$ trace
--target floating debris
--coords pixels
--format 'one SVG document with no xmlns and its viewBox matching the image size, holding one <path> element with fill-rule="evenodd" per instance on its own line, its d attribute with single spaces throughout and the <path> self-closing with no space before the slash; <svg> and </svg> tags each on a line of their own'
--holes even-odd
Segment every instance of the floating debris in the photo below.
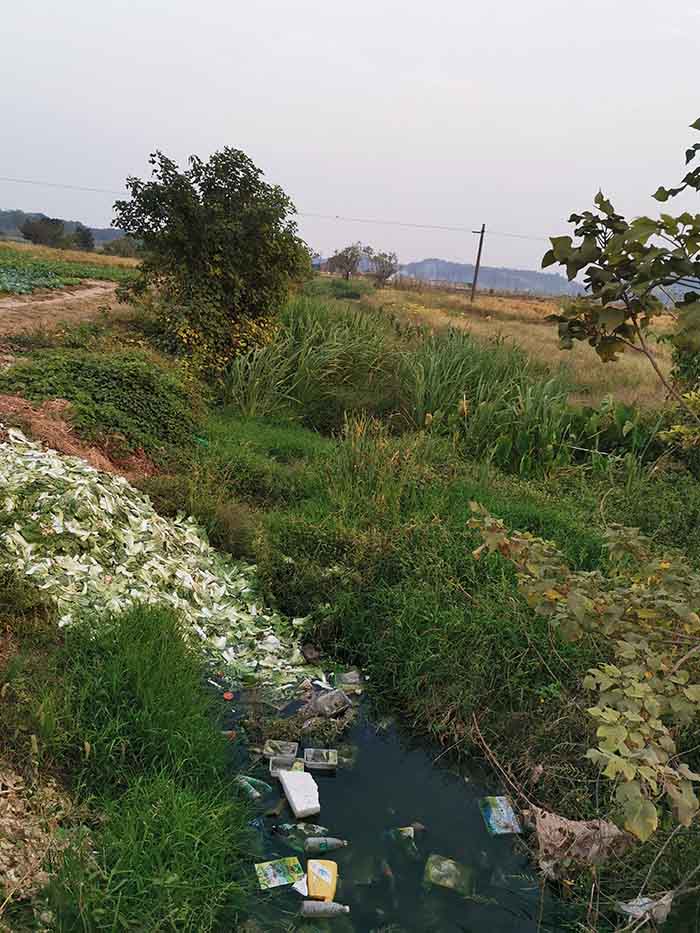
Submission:
<svg viewBox="0 0 700 933">
<path fill-rule="evenodd" d="M 349 846 L 348 841 L 336 837 L 322 836 L 309 836 L 305 841 L 304 846 L 304 850 L 307 855 L 314 855 L 321 854 Z"/>
<path fill-rule="evenodd" d="M 301 818 L 314 815 L 320 812 L 318 786 L 312 776 L 306 772 L 286 771 L 279 772 L 279 778 L 286 797 L 295 816 Z"/>
<path fill-rule="evenodd" d="M 333 901 L 336 891 L 338 876 L 338 868 L 335 862 L 327 860 L 309 859 L 307 866 L 307 881 L 309 896 L 312 900 Z"/>
<path fill-rule="evenodd" d="M 322 749 L 308 748 L 304 750 L 304 763 L 307 769 L 312 770 L 336 770 L 338 763 L 338 752 L 333 749 Z"/>
<path fill-rule="evenodd" d="M 281 772 L 286 771 L 291 771 L 304 772 L 304 761 L 301 759 L 290 758 L 282 756 L 277 756 L 269 759 L 269 771 L 271 776 L 275 778 L 279 778 Z"/>
<path fill-rule="evenodd" d="M 340 689 L 337 689 L 315 696 L 311 703 L 311 708 L 316 715 L 327 717 L 331 717 L 339 715 L 350 707 L 351 702 L 347 695 Z"/>
<path fill-rule="evenodd" d="M 267 890 L 282 886 L 291 885 L 300 880 L 305 875 L 299 861 L 295 856 L 256 864 L 255 869 L 261 890 Z"/>
<path fill-rule="evenodd" d="M 305 917 L 318 918 L 328 918 L 350 913 L 350 907 L 334 902 L 322 902 L 310 900 L 304 901 L 301 907 L 301 915 Z"/>
<path fill-rule="evenodd" d="M 518 834 L 522 832 L 521 824 L 513 808 L 510 798 L 505 796 L 490 796 L 480 799 L 479 805 L 487 830 L 491 835 L 510 834 Z"/>
<path fill-rule="evenodd" d="M 262 751 L 263 756 L 267 758 L 280 757 L 295 759 L 297 755 L 300 743 L 269 739 L 265 741 Z"/>
<path fill-rule="evenodd" d="M 426 884 L 434 885 L 454 890 L 466 897 L 472 896 L 473 890 L 473 876 L 472 869 L 455 861 L 433 853 L 428 859 L 425 867 L 424 880 Z"/>
</svg>

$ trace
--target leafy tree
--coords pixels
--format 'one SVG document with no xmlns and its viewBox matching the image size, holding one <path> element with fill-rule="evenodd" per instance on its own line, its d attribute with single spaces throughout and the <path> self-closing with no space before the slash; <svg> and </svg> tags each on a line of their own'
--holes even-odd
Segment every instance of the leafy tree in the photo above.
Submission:
<svg viewBox="0 0 700 933">
<path fill-rule="evenodd" d="M 44 245 L 54 247 L 59 247 L 65 244 L 65 237 L 64 222 L 60 219 L 44 217 L 39 217 L 23 221 L 20 231 L 25 239 L 36 245 Z"/>
<path fill-rule="evenodd" d="M 222 368 L 241 344 L 241 332 L 258 337 L 286 297 L 290 283 L 310 273 L 309 251 L 297 234 L 293 204 L 281 188 L 264 182 L 261 170 L 240 150 L 228 147 L 212 155 L 207 161 L 191 155 L 186 171 L 158 150 L 151 155 L 152 179 L 147 182 L 133 176 L 126 180 L 132 198 L 116 201 L 114 225 L 143 244 L 144 257 L 138 278 L 128 291 L 139 294 L 153 288 L 161 297 L 161 320 L 176 349 L 208 356 L 214 368 Z"/>
<path fill-rule="evenodd" d="M 356 273 L 363 256 L 367 256 L 367 248 L 363 246 L 360 242 L 356 242 L 337 252 L 329 258 L 327 265 L 328 271 L 341 273 L 346 280 Z"/>
<path fill-rule="evenodd" d="M 384 287 L 389 279 L 397 272 L 399 267 L 397 254 L 394 252 L 376 252 L 368 248 L 366 253 L 370 262 L 370 267 L 378 287 Z"/>
<path fill-rule="evenodd" d="M 95 245 L 94 236 L 91 230 L 81 223 L 77 223 L 73 236 L 74 241 L 77 248 L 83 250 L 90 251 L 94 250 Z"/>
<path fill-rule="evenodd" d="M 683 406 L 683 401 L 679 392 L 663 375 L 647 342 L 653 316 L 671 312 L 679 323 L 674 338 L 677 353 L 690 352 L 696 355 L 700 349 L 700 214 L 684 212 L 676 216 L 662 212 L 658 218 L 644 216 L 628 221 L 601 192 L 595 199 L 596 211 L 584 211 L 570 216 L 577 242 L 570 236 L 553 237 L 542 262 L 543 267 L 558 264 L 565 267 L 570 281 L 583 271 L 590 299 L 573 303 L 563 314 L 552 316 L 558 323 L 562 349 L 571 349 L 574 340 L 588 340 L 604 362 L 614 361 L 618 354 L 628 349 L 646 356 L 669 393 Z M 658 201 L 664 202 L 684 191 L 700 191 L 700 166 L 688 172 L 677 186 L 669 189 L 660 186 L 653 196 Z M 686 151 L 686 165 L 694 160 L 700 150 L 700 143 L 696 143 Z M 690 126 L 700 131 L 699 119 Z"/>
</svg>

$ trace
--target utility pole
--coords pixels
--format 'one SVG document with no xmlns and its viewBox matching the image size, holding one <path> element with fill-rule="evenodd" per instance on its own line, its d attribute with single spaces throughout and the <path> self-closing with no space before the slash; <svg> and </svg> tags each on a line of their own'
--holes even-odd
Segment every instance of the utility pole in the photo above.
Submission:
<svg viewBox="0 0 700 933">
<path fill-rule="evenodd" d="M 485 233 L 485 224 L 482 224 L 480 231 L 473 231 L 474 234 L 480 234 L 479 244 L 478 249 L 471 291 L 471 303 L 473 303 L 475 296 L 482 252 L 483 244 Z"/>
</svg>

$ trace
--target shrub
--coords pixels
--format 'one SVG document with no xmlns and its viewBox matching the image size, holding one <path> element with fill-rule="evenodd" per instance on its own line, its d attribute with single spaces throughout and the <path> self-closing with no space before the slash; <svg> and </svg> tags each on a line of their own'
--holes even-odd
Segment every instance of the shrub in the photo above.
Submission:
<svg viewBox="0 0 700 933">
<path fill-rule="evenodd" d="M 83 436 L 94 438 L 121 434 L 128 448 L 143 448 L 152 453 L 174 446 L 191 444 L 196 429 L 199 404 L 197 399 L 176 374 L 151 358 L 137 352 L 126 352 L 109 354 L 64 350 L 48 350 L 35 353 L 31 359 L 17 364 L 0 374 L 0 391 L 19 394 L 30 400 L 40 401 L 50 398 L 65 398 L 73 403 L 76 427 Z"/>
</svg>

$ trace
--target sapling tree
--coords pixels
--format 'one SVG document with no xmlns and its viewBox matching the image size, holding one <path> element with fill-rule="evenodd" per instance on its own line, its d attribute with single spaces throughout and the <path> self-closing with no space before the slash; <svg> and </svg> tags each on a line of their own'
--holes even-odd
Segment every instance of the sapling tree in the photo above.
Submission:
<svg viewBox="0 0 700 933">
<path fill-rule="evenodd" d="M 596 210 L 570 214 L 569 223 L 575 224 L 573 236 L 554 236 L 542 262 L 543 267 L 559 264 L 564 267 L 570 280 L 582 273 L 590 297 L 572 303 L 563 313 L 549 318 L 558 322 L 561 348 L 571 349 L 575 340 L 587 340 L 604 362 L 614 361 L 620 353 L 628 350 L 645 355 L 670 396 L 684 406 L 681 394 L 662 372 L 649 345 L 650 328 L 655 315 L 671 314 L 676 322 L 674 341 L 679 352 L 685 349 L 697 353 L 700 349 L 700 214 L 685 211 L 677 215 L 662 213 L 657 217 L 642 216 L 630 221 L 617 211 L 609 199 L 600 192 L 594 199 Z M 652 197 L 664 203 L 682 192 L 700 191 L 700 165 L 686 173 L 680 183 L 671 188 L 660 187 Z M 700 142 L 686 149 L 686 166 L 700 153 Z M 699 118 L 690 126 L 700 131 Z"/>
</svg>

